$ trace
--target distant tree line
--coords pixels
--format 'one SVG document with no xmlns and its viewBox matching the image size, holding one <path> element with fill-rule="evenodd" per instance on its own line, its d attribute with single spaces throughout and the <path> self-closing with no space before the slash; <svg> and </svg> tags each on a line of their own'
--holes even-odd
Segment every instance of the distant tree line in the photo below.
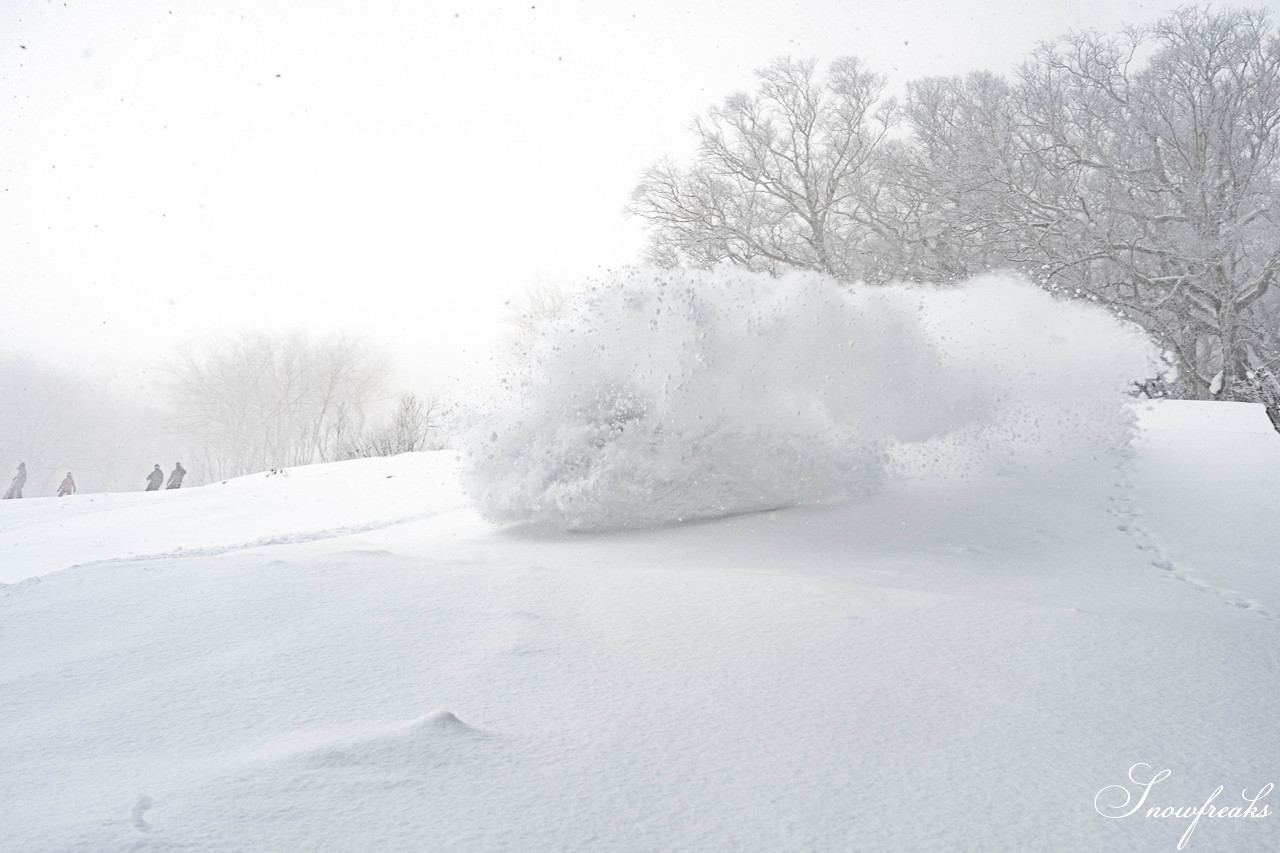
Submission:
<svg viewBox="0 0 1280 853">
<path fill-rule="evenodd" d="M 158 372 L 158 388 L 74 375 L 19 353 L 0 351 L 0 471 L 11 471 L 24 462 L 28 472 L 27 497 L 51 496 L 68 471 L 73 472 L 79 492 L 141 490 L 152 467 L 182 461 L 194 484 L 297 465 L 443 448 L 447 442 L 444 432 L 445 406 L 438 394 L 386 395 L 387 359 L 378 349 L 351 336 L 257 331 L 206 339 L 181 348 Z"/>
<path fill-rule="evenodd" d="M 837 59 L 821 75 L 816 62 L 782 58 L 759 70 L 755 92 L 735 94 L 694 121 L 699 150 L 689 163 L 660 162 L 645 171 L 628 209 L 649 225 L 648 260 L 665 266 L 734 264 L 762 271 L 817 270 L 846 282 L 912 280 L 951 283 L 989 270 L 1012 269 L 1054 291 L 1101 303 L 1140 324 L 1173 356 L 1179 378 L 1168 387 L 1154 380 L 1147 393 L 1263 402 L 1280 415 L 1280 294 L 1274 286 L 1280 263 L 1280 41 L 1266 10 L 1186 8 L 1116 36 L 1079 31 L 1038 47 L 1009 79 L 986 72 L 911 81 L 901 101 L 886 97 L 886 79 L 852 57 Z"/>
<path fill-rule="evenodd" d="M 82 492 L 142 486 L 143 478 L 156 460 L 150 459 L 157 446 L 168 447 L 156 426 L 160 413 L 140 394 L 127 394 L 100 379 L 91 380 L 46 364 L 23 353 L 0 351 L 0 474 L 6 482 L 20 463 L 26 463 L 29 479 L 26 486 L 27 496 L 52 496 L 59 482 L 72 470 Z"/>
<path fill-rule="evenodd" d="M 357 338 L 341 335 L 318 337 L 298 332 L 243 332 L 234 336 L 210 339 L 181 350 L 166 369 L 165 390 L 173 427 L 191 450 L 193 475 L 209 481 L 272 469 L 376 455 L 389 455 L 438 447 L 441 406 L 438 398 L 403 394 L 385 421 L 368 425 L 369 414 L 385 397 L 387 361 L 381 352 Z"/>
<path fill-rule="evenodd" d="M 412 393 L 404 393 L 398 397 L 395 409 L 382 421 L 359 433 L 346 438 L 339 448 L 339 458 L 348 459 L 398 455 L 404 453 L 443 449 L 446 445 L 442 430 L 444 411 L 440 398 L 434 395 L 422 396 Z"/>
</svg>

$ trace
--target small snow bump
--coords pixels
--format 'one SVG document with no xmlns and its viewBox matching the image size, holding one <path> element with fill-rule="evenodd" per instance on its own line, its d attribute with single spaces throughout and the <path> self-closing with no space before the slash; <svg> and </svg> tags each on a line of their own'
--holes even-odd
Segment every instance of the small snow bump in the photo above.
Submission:
<svg viewBox="0 0 1280 853">
<path fill-rule="evenodd" d="M 424 731 L 431 730 L 445 732 L 481 733 L 480 730 L 468 724 L 451 712 L 446 710 L 420 718 L 411 726 L 414 731 Z"/>
</svg>

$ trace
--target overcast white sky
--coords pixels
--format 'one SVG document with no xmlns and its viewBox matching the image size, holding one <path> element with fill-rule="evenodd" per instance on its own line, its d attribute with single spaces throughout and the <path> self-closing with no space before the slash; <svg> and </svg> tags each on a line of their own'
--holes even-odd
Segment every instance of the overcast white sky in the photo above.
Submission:
<svg viewBox="0 0 1280 853">
<path fill-rule="evenodd" d="M 861 56 L 896 80 L 983 68 L 1004 73 L 1039 40 L 1084 25 L 1112 31 L 1122 22 L 1146 21 L 1179 4 L 1165 0 L 1012 0 L 852 2 L 833 0 L 648 0 L 632 3 L 527 0 L 521 3 L 421 0 L 200 2 L 3 0 L 0 17 L 0 346 L 40 354 L 65 365 L 144 364 L 164 357 L 175 341 L 245 326 L 351 329 L 385 344 L 397 355 L 406 385 L 428 387 L 487 349 L 498 327 L 504 301 L 529 284 L 632 263 L 641 244 L 641 229 L 620 212 L 642 168 L 664 154 L 687 154 L 690 117 L 735 90 L 753 87 L 751 71 L 775 56 Z"/>
</svg>

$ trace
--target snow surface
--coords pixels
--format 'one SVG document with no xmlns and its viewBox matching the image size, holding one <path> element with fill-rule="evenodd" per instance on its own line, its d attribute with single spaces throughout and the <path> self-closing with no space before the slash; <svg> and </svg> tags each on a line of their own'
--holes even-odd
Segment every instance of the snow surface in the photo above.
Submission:
<svg viewBox="0 0 1280 853">
<path fill-rule="evenodd" d="M 1135 764 L 1173 773 L 1151 790 L 1146 806 L 1198 807 L 1222 784 L 1215 806 L 1237 806 L 1279 775 L 1280 440 L 1256 405 L 1169 402 L 1145 405 L 1133 453 L 1101 453 L 1065 466 L 947 476 L 925 470 L 852 502 L 765 512 L 643 531 L 573 534 L 484 523 L 456 484 L 461 464 L 448 452 L 339 463 L 172 492 L 0 502 L 0 659 L 0 851 L 1175 851 L 1190 818 L 1103 817 Z M 1274 792 L 1266 818 L 1202 817 L 1184 849 L 1242 853 L 1280 848 L 1280 817 Z"/>
</svg>

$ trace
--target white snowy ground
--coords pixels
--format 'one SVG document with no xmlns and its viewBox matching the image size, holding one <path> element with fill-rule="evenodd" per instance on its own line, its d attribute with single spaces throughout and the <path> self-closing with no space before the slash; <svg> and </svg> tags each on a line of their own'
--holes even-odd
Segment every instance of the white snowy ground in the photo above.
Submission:
<svg viewBox="0 0 1280 853">
<path fill-rule="evenodd" d="M 1184 849 L 1239 853 L 1280 849 L 1280 794 L 1266 793 L 1248 818 L 1242 797 L 1280 780 L 1280 440 L 1256 405 L 1165 403 L 1148 410 L 1135 455 L 1060 474 L 903 481 L 859 503 L 772 512 L 645 532 L 584 536 L 490 527 L 469 510 L 447 453 L 324 465 L 174 492 L 74 496 L 0 503 L 0 604 L 0 851 L 1174 851 L 1192 819 L 1145 817 L 1148 807 L 1200 807 L 1221 784 L 1215 803 L 1238 811 L 1199 820 Z M 1140 783 L 1171 769 L 1130 817 L 1119 785 L 1137 795 Z"/>
</svg>

